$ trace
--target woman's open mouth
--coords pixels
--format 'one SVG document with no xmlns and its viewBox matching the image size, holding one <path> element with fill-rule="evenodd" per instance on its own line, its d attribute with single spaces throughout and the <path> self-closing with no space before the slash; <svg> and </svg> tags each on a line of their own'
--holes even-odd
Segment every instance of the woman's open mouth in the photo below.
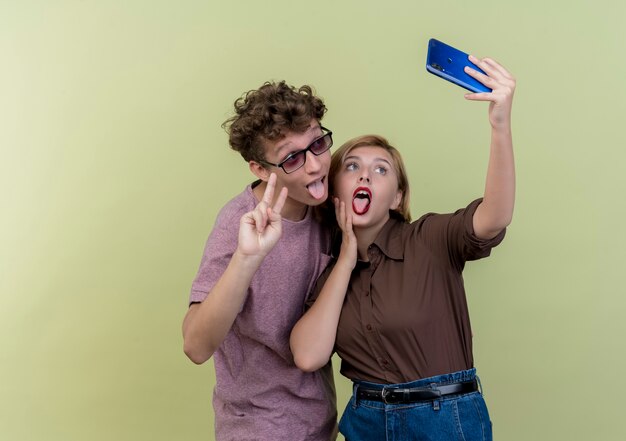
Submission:
<svg viewBox="0 0 626 441">
<path fill-rule="evenodd" d="M 372 194 L 370 189 L 366 187 L 358 187 L 353 194 L 352 206 L 354 213 L 358 215 L 362 215 L 366 213 L 369 209 L 371 201 Z"/>
</svg>

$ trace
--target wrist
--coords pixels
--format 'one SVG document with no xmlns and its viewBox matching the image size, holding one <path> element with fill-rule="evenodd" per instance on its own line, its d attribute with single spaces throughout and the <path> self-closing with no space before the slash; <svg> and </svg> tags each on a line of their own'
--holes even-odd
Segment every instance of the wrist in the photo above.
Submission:
<svg viewBox="0 0 626 441">
<path fill-rule="evenodd" d="M 510 121 L 506 121 L 508 122 L 493 123 L 491 124 L 492 130 L 492 135 L 500 137 L 506 136 L 510 137 L 512 133 Z"/>
<path fill-rule="evenodd" d="M 356 258 L 349 258 L 346 256 L 342 256 L 341 253 L 335 265 L 335 267 L 336 267 L 349 273 L 351 273 L 355 266 L 356 262 Z"/>
<path fill-rule="evenodd" d="M 237 265 L 242 267 L 242 269 L 249 269 L 253 271 L 256 271 L 262 262 L 266 255 L 249 254 L 244 252 L 238 248 L 237 248 L 233 254 L 231 261 Z"/>
</svg>

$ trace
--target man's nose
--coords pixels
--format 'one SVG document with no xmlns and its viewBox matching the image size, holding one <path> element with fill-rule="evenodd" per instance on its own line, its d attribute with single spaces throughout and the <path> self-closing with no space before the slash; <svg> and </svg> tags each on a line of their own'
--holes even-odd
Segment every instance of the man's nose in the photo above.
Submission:
<svg viewBox="0 0 626 441">
<path fill-rule="evenodd" d="M 310 151 L 306 151 L 306 159 L 305 166 L 307 173 L 313 173 L 319 171 L 321 168 L 321 162 L 319 157 L 315 155 Z"/>
</svg>

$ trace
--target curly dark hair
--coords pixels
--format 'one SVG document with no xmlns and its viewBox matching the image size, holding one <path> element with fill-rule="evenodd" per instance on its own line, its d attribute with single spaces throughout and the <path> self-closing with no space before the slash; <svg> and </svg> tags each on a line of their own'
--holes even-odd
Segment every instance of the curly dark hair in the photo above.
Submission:
<svg viewBox="0 0 626 441">
<path fill-rule="evenodd" d="M 229 134 L 229 143 L 232 149 L 239 152 L 246 162 L 265 160 L 264 155 L 263 140 L 269 140 L 273 141 L 283 138 L 286 131 L 297 132 L 303 132 L 308 128 L 312 119 L 321 120 L 327 110 L 321 98 L 315 96 L 313 89 L 306 85 L 296 88 L 282 81 L 278 83 L 272 82 L 266 82 L 259 89 L 248 92 L 234 102 L 235 114 L 221 125 Z"/>
</svg>

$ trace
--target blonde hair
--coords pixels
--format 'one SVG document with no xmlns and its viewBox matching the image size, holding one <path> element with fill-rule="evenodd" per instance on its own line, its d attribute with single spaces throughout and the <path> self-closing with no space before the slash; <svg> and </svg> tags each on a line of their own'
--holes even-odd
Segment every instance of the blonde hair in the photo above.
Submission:
<svg viewBox="0 0 626 441">
<path fill-rule="evenodd" d="M 379 147 L 388 152 L 392 159 L 392 164 L 398 180 L 398 188 L 402 194 L 401 200 L 397 209 L 391 210 L 391 214 L 406 222 L 411 222 L 410 207 L 410 191 L 408 179 L 403 160 L 399 151 L 388 142 L 384 137 L 377 135 L 364 135 L 352 139 L 346 142 L 338 149 L 333 153 L 330 168 L 329 177 L 329 194 L 334 196 L 334 180 L 338 173 L 343 163 L 346 156 L 353 150 L 359 147 L 364 147 L 368 146 Z"/>
</svg>

